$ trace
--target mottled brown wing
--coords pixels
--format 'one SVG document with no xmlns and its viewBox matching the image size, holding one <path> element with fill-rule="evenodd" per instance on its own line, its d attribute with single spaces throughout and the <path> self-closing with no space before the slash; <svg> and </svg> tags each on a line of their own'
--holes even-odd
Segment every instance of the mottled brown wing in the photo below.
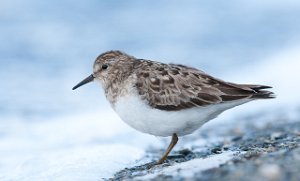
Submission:
<svg viewBox="0 0 300 181">
<path fill-rule="evenodd" d="M 249 98 L 257 92 L 244 84 L 240 86 L 232 83 L 228 83 L 210 76 L 199 70 L 180 65 L 156 63 L 150 61 L 142 60 L 136 69 L 136 74 L 138 78 L 136 85 L 139 93 L 142 97 L 142 99 L 147 100 L 151 106 L 158 109 L 172 111 L 185 109 L 193 107 L 201 107 L 213 104 L 230 101 L 247 98 Z"/>
</svg>

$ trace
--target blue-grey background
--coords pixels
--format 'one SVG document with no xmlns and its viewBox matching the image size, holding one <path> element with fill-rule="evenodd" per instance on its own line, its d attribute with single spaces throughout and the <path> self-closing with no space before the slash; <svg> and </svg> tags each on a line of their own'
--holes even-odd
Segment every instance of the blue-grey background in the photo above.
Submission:
<svg viewBox="0 0 300 181">
<path fill-rule="evenodd" d="M 299 44 L 300 38 L 300 1 L 268 1 L 239 1 L 235 0 L 225 1 L 198 1 L 194 0 L 184 1 L 152 1 L 148 0 L 142 1 L 103 1 L 93 0 L 85 1 L 57 0 L 49 1 L 27 0 L 1 0 L 0 5 L 0 77 L 1 81 L 0 98 L 0 114 L 28 117 L 45 116 L 68 114 L 102 104 L 108 106 L 103 98 L 99 88 L 91 85 L 75 93 L 71 91 L 71 87 L 83 78 L 91 73 L 94 58 L 102 52 L 113 49 L 119 49 L 137 57 L 169 62 L 181 63 L 200 68 L 216 76 L 221 76 L 242 66 L 250 66 L 275 52 L 294 44 Z"/>
</svg>

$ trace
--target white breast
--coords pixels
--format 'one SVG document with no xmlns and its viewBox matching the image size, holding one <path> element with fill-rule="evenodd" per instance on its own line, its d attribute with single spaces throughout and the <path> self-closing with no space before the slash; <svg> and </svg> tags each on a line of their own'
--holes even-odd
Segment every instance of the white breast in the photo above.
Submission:
<svg viewBox="0 0 300 181">
<path fill-rule="evenodd" d="M 176 111 L 166 111 L 152 108 L 144 101 L 140 99 L 137 94 L 129 94 L 119 98 L 113 107 L 122 120 L 135 129 L 139 131 L 157 136 L 170 136 L 174 133 L 180 136 L 190 134 L 200 127 L 205 123 L 210 120 L 215 118 L 221 113 L 226 110 L 241 104 L 248 102 L 250 100 L 243 100 L 236 102 L 225 103 L 221 104 L 204 107 L 200 107 L 192 108 L 184 110 Z"/>
</svg>

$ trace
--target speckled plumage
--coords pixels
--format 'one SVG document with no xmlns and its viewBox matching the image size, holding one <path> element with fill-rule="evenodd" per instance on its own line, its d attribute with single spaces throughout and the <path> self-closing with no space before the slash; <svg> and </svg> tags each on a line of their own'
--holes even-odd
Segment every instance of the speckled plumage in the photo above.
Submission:
<svg viewBox="0 0 300 181">
<path fill-rule="evenodd" d="M 249 85 L 229 83 L 213 77 L 197 69 L 182 65 L 172 64 L 165 64 L 148 60 L 141 59 L 137 59 L 134 57 L 118 51 L 110 51 L 98 56 L 94 65 L 94 73 L 95 77 L 99 78 L 104 88 L 108 100 L 113 104 L 115 103 L 117 98 L 127 93 L 126 89 L 122 89 L 123 86 L 129 82 L 136 88 L 142 100 L 145 100 L 151 107 L 162 110 L 171 111 L 186 109 L 194 107 L 202 107 L 210 105 L 245 99 L 273 98 L 272 92 L 263 90 L 272 87 L 259 85 Z M 107 72 L 101 71 L 101 66 L 106 63 L 109 67 L 106 71 Z"/>
<path fill-rule="evenodd" d="M 168 64 L 142 59 L 138 59 L 120 51 L 108 51 L 98 56 L 94 64 L 93 70 L 93 74 L 82 81 L 73 88 L 74 89 L 94 80 L 100 81 L 106 96 L 113 108 L 123 121 L 135 129 L 139 131 L 157 136 L 172 136 L 172 140 L 166 152 L 157 163 L 163 163 L 169 153 L 176 144 L 178 140 L 178 136 L 183 136 L 192 133 L 208 121 L 213 119 L 226 110 L 256 99 L 262 99 L 275 98 L 272 92 L 265 90 L 272 87 L 261 85 L 257 85 L 237 84 L 223 81 L 207 74 L 200 70 L 182 65 L 172 64 Z"/>
</svg>

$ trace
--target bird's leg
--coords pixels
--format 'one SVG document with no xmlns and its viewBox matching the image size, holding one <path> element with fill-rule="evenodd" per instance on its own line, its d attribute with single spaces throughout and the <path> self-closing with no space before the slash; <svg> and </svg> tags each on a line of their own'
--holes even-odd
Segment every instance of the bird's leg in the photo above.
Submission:
<svg viewBox="0 0 300 181">
<path fill-rule="evenodd" d="M 162 164 L 166 159 L 168 155 L 177 143 L 178 141 L 178 137 L 176 133 L 175 132 L 172 136 L 172 139 L 166 151 L 160 159 L 157 164 Z"/>
</svg>

